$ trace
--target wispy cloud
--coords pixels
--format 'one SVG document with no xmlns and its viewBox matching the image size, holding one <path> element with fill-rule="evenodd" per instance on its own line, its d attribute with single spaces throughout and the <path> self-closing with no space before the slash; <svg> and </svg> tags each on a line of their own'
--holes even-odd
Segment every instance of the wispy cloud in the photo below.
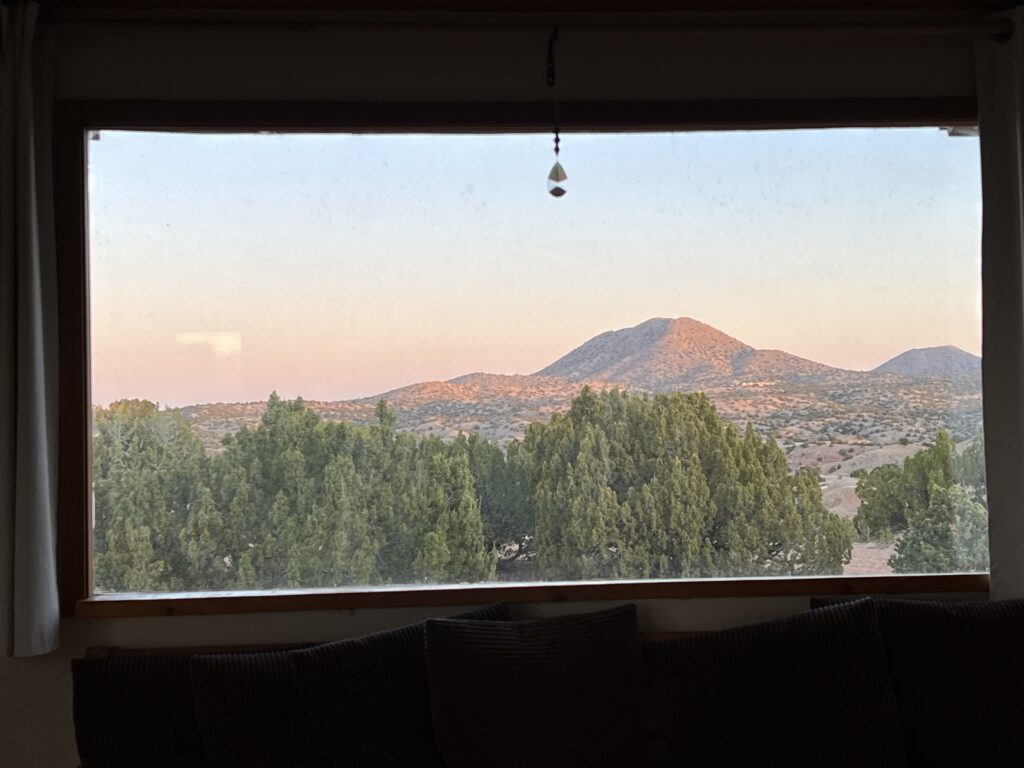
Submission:
<svg viewBox="0 0 1024 768">
<path fill-rule="evenodd" d="M 216 332 L 194 332 L 176 333 L 175 338 L 175 343 L 180 346 L 206 346 L 213 351 L 217 357 L 225 357 L 239 355 L 241 351 L 241 333 L 234 331 L 220 331 Z"/>
</svg>

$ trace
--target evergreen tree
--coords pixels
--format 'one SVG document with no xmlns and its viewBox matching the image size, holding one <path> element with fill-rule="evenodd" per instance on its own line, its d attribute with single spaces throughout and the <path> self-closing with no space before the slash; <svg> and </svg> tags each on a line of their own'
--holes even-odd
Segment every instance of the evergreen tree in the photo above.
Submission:
<svg viewBox="0 0 1024 768">
<path fill-rule="evenodd" d="M 180 414 L 142 401 L 123 401 L 95 412 L 96 577 L 98 589 L 124 591 L 307 587 L 423 582 L 471 582 L 494 578 L 496 557 L 531 561 L 542 578 L 565 579 L 791 575 L 839 572 L 850 555 L 851 527 L 822 505 L 819 475 L 810 468 L 790 473 L 782 449 L 750 427 L 742 432 L 722 422 L 706 396 L 697 393 L 641 396 L 584 389 L 566 412 L 529 426 L 523 439 L 503 449 L 474 434 L 449 441 L 397 432 L 394 412 L 381 400 L 372 426 L 325 422 L 300 399 L 286 402 L 273 393 L 258 426 L 224 438 L 222 450 L 207 454 Z M 933 514 L 953 521 L 952 545 L 959 562 L 978 562 L 985 521 L 976 508 L 934 493 L 953 482 L 953 444 L 940 436 L 927 456 L 911 457 L 900 470 L 874 471 L 865 486 L 864 520 L 874 505 L 887 525 L 908 527 L 912 510 L 926 509 L 935 495 Z M 898 506 L 885 496 L 898 473 Z M 901 556 L 908 565 L 916 552 L 909 537 Z M 921 541 L 939 540 L 919 526 Z"/>
<path fill-rule="evenodd" d="M 125 400 L 94 411 L 94 433 L 93 463 L 95 527 L 94 542 L 95 579 L 97 591 L 148 591 L 193 589 L 192 566 L 186 543 L 179 536 L 191 516 L 195 540 L 217 536 L 217 517 L 210 500 L 208 463 L 201 444 L 176 411 L 161 411 L 149 401 Z M 210 528 L 203 533 L 197 526 Z M 199 557 L 197 548 L 192 554 Z"/>
<path fill-rule="evenodd" d="M 188 583 L 195 585 L 203 584 L 205 589 L 221 589 L 229 585 L 227 560 L 224 548 L 224 527 L 220 512 L 217 508 L 210 490 L 204 486 L 199 489 L 194 501 L 190 506 L 189 513 L 179 535 L 189 570 Z"/>
<path fill-rule="evenodd" d="M 895 571 L 905 573 L 980 571 L 988 568 L 988 526 L 985 495 L 983 439 L 980 432 L 959 457 L 948 433 L 940 430 L 933 445 L 904 460 L 902 465 L 890 464 L 877 467 L 859 478 L 856 490 L 862 502 L 854 520 L 858 533 L 865 538 L 896 539 L 895 551 L 889 562 Z"/>
<path fill-rule="evenodd" d="M 348 584 L 400 583 L 426 579 L 444 582 L 476 581 L 493 577 L 495 559 L 485 541 L 479 501 L 466 447 L 394 432 L 395 417 L 383 400 L 377 407 L 378 423 L 370 427 L 325 423 L 300 400 L 284 401 L 273 393 L 259 425 L 224 439 L 223 453 L 207 456 L 179 413 L 159 410 L 151 403 L 127 400 L 97 411 L 94 465 L 96 524 L 96 578 L 98 590 L 134 591 L 337 586 Z"/>
<path fill-rule="evenodd" d="M 962 486 L 951 484 L 946 487 L 935 485 L 931 490 L 927 509 L 915 511 L 903 536 L 897 541 L 894 555 L 890 559 L 891 566 L 898 573 L 948 573 L 970 571 L 986 571 L 988 566 L 987 511 Z"/>
<path fill-rule="evenodd" d="M 489 548 L 499 551 L 505 559 L 513 560 L 528 556 L 534 525 L 534 512 L 527 471 L 522 455 L 520 441 L 514 439 L 504 451 L 496 444 L 481 438 L 478 434 L 460 435 L 455 442 L 455 446 L 467 453 L 483 522 L 485 540 Z"/>
<path fill-rule="evenodd" d="M 836 573 L 850 557 L 852 529 L 823 507 L 817 475 L 789 473 L 784 454 L 773 441 L 761 439 L 751 427 L 741 436 L 733 427 L 723 425 L 704 395 L 629 396 L 612 390 L 599 395 L 585 388 L 564 415 L 556 415 L 546 424 L 531 424 L 522 447 L 528 461 L 536 522 L 535 546 L 541 574 L 548 578 L 656 577 Z"/>
<path fill-rule="evenodd" d="M 970 443 L 956 459 L 955 464 L 955 471 L 957 482 L 969 490 L 975 500 L 982 504 L 987 506 L 987 486 L 985 466 L 984 435 L 983 430 L 979 429 Z"/>
<path fill-rule="evenodd" d="M 904 469 L 898 464 L 884 464 L 869 471 L 858 478 L 856 490 L 860 503 L 854 522 L 858 534 L 865 539 L 882 540 L 891 540 L 897 534 L 905 531 L 908 524 L 908 503 L 904 490 Z"/>
</svg>

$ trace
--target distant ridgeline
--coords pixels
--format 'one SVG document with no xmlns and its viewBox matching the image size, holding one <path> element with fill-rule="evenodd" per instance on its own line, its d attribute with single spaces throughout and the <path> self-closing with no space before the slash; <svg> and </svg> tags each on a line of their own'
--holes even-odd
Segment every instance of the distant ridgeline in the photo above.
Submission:
<svg viewBox="0 0 1024 768">
<path fill-rule="evenodd" d="M 161 411 L 147 401 L 121 401 L 94 411 L 95 582 L 98 591 L 130 592 L 489 581 L 514 562 L 519 577 L 557 579 L 803 575 L 840 573 L 857 535 L 896 539 L 895 570 L 925 571 L 983 568 L 987 526 L 979 439 L 959 459 L 947 434 L 903 464 L 874 469 L 859 478 L 857 490 L 864 502 L 855 524 L 824 508 L 817 469 L 790 471 L 784 451 L 772 440 L 723 422 L 706 395 L 674 393 L 648 396 L 585 388 L 566 411 L 534 423 L 503 447 L 474 433 L 449 440 L 397 431 L 395 414 L 383 399 L 375 405 L 375 421 L 367 426 L 325 420 L 301 400 L 285 401 L 272 394 L 257 425 L 225 436 L 221 452 L 207 452 L 180 411 Z"/>
<path fill-rule="evenodd" d="M 981 424 L 980 358 L 951 346 L 908 351 L 871 371 L 852 371 L 835 368 L 776 350 L 758 350 L 706 324 L 687 318 L 654 318 L 631 328 L 600 334 L 532 375 L 474 373 L 443 381 L 417 383 L 373 397 L 344 401 L 310 401 L 307 405 L 327 420 L 374 424 L 377 401 L 385 398 L 395 411 L 397 430 L 454 439 L 461 433 L 477 433 L 502 445 L 524 436 L 527 426 L 565 409 L 585 385 L 597 391 L 614 388 L 634 392 L 706 392 L 723 418 L 742 427 L 751 422 L 761 434 L 775 434 L 783 445 L 839 434 L 858 435 L 874 443 L 894 441 L 898 434 L 921 433 L 923 443 L 945 428 L 959 441 L 972 437 Z M 262 403 L 213 403 L 187 406 L 181 410 L 208 450 L 220 451 L 222 438 L 243 426 L 256 427 L 266 406 Z"/>
</svg>

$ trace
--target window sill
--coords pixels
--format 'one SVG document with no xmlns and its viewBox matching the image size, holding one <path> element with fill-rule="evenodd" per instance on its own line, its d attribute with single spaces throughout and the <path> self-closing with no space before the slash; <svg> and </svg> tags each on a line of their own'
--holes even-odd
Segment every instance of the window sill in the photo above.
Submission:
<svg viewBox="0 0 1024 768">
<path fill-rule="evenodd" d="M 76 618 L 111 618 L 156 616 L 224 614 L 470 605 L 500 601 L 526 603 L 668 599 L 752 598 L 845 595 L 988 593 L 989 574 L 941 574 L 935 575 L 676 580 L 565 582 L 468 585 L 315 590 L 287 590 L 97 595 L 75 603 Z"/>
</svg>

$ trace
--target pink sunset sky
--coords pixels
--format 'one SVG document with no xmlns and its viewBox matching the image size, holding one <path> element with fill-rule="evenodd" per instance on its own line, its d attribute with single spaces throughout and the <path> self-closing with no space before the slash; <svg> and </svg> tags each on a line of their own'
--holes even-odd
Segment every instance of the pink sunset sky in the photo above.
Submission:
<svg viewBox="0 0 1024 768">
<path fill-rule="evenodd" d="M 532 373 L 597 334 L 657 317 L 693 316 L 757 348 L 774 348 L 843 368 L 869 369 L 908 348 L 949 344 L 980 353 L 980 195 L 977 139 L 948 136 L 935 128 L 670 134 L 563 135 L 562 161 L 569 176 L 569 193 L 557 201 L 546 194 L 544 181 L 553 159 L 549 135 L 491 136 L 213 135 L 103 131 L 89 146 L 92 397 L 96 404 L 137 396 L 168 405 L 263 400 L 272 389 L 287 397 L 334 400 L 373 395 L 417 381 L 445 379 L 474 371 Z"/>
</svg>

